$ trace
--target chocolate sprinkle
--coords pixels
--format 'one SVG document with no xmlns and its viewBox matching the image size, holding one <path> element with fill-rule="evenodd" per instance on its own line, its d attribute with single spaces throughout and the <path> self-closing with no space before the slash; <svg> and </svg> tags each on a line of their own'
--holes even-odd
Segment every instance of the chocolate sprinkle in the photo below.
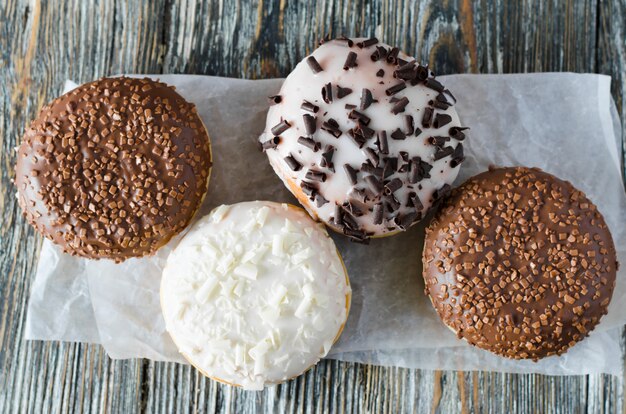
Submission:
<svg viewBox="0 0 626 414">
<path fill-rule="evenodd" d="M 370 90 L 366 88 L 363 88 L 362 90 L 360 102 L 360 110 L 364 110 L 368 108 L 372 103 L 373 102 L 373 98 L 372 94 Z"/>
<path fill-rule="evenodd" d="M 316 124 L 316 120 L 315 117 L 309 114 L 305 114 L 304 113 L 303 118 L 305 129 L 305 131 L 310 135 L 314 134 L 317 128 Z"/>
<path fill-rule="evenodd" d="M 348 164 L 344 164 L 344 169 L 351 185 L 356 185 L 357 183 L 357 173 L 355 169 Z"/>
<path fill-rule="evenodd" d="M 322 95 L 323 101 L 326 103 L 330 103 L 333 101 L 332 92 L 332 87 L 331 83 L 327 83 L 322 89 L 321 93 Z"/>
<path fill-rule="evenodd" d="M 312 138 L 300 136 L 297 141 L 300 144 L 314 151 L 315 152 L 319 151 L 321 147 L 321 144 L 313 139 Z"/>
<path fill-rule="evenodd" d="M 351 51 L 348 55 L 344 64 L 343 68 L 344 70 L 348 70 L 357 66 L 356 59 L 357 59 L 357 55 L 355 52 Z"/>
<path fill-rule="evenodd" d="M 292 155 L 290 155 L 284 158 L 284 159 L 287 164 L 290 168 L 290 169 L 294 171 L 298 171 L 301 170 L 302 166 Z"/>
<path fill-rule="evenodd" d="M 433 124 L 433 127 L 437 129 L 438 128 L 442 127 L 448 124 L 452 121 L 452 117 L 450 115 L 444 114 L 436 114 Z"/>
<path fill-rule="evenodd" d="M 397 129 L 391 133 L 391 138 L 395 140 L 402 140 L 406 139 L 406 134 L 399 128 Z"/>
<path fill-rule="evenodd" d="M 424 110 L 424 114 L 422 120 L 422 126 L 425 128 L 429 128 L 432 120 L 433 114 L 433 109 L 427 106 Z"/>
<path fill-rule="evenodd" d="M 405 82 L 401 82 L 387 89 L 386 90 L 385 92 L 387 96 L 391 96 L 406 88 L 406 84 Z"/>
<path fill-rule="evenodd" d="M 282 101 L 282 97 L 279 95 L 275 95 L 273 96 L 269 96 L 268 98 L 270 105 L 273 105 L 278 104 Z"/>
<path fill-rule="evenodd" d="M 306 60 L 310 68 L 314 74 L 316 74 L 324 70 L 321 67 L 318 62 L 315 58 L 314 56 L 309 56 Z"/>
<path fill-rule="evenodd" d="M 419 197 L 416 193 L 412 192 L 411 192 L 408 197 L 411 204 L 417 211 L 421 211 L 425 208 L 424 207 Z"/>
<path fill-rule="evenodd" d="M 312 113 L 316 113 L 319 111 L 319 107 L 307 101 L 303 101 L 303 102 L 301 105 L 301 109 Z"/>
<path fill-rule="evenodd" d="M 291 125 L 285 120 L 282 120 L 279 124 L 275 125 L 271 130 L 271 131 L 274 136 L 278 136 L 283 132 L 290 128 Z"/>
<path fill-rule="evenodd" d="M 409 101 L 407 97 L 402 97 L 402 98 L 395 102 L 394 106 L 392 107 L 391 111 L 395 116 L 399 113 L 404 112 L 406 106 L 408 105 Z"/>
</svg>

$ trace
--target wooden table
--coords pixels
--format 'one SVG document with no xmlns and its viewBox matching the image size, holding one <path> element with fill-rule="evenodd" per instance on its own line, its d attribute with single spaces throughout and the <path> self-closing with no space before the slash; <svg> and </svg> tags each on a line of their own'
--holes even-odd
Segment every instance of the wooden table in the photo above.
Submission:
<svg viewBox="0 0 626 414">
<path fill-rule="evenodd" d="M 614 412 L 623 410 L 623 380 L 608 376 L 554 377 L 489 373 L 408 370 L 326 361 L 296 380 L 261 393 L 246 392 L 209 381 L 188 366 L 144 360 L 111 361 L 99 346 L 64 343 L 24 342 L 23 337 L 25 312 L 41 240 L 22 219 L 11 182 L 17 144 L 27 122 L 35 117 L 41 106 L 60 93 L 65 78 L 85 82 L 106 75 L 125 73 L 189 73 L 251 78 L 285 76 L 325 33 L 376 36 L 430 64 L 438 74 L 555 71 L 596 72 L 613 75 L 612 91 L 622 119 L 626 121 L 626 74 L 626 0 L 446 1 L 385 1 L 229 0 L 173 2 L 169 0 L 137 1 L 109 0 L 52 2 L 5 0 L 0 3 L 0 359 L 0 412 L 191 412 L 391 412 Z"/>
</svg>

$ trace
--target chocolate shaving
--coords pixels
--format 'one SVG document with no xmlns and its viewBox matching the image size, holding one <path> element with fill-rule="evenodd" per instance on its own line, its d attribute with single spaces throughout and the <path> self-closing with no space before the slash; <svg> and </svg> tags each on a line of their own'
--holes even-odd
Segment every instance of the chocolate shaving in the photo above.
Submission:
<svg viewBox="0 0 626 414">
<path fill-rule="evenodd" d="M 282 120 L 279 124 L 275 125 L 271 130 L 271 131 L 274 136 L 278 136 L 279 135 L 283 132 L 290 128 L 291 125 L 285 120 Z"/>
<path fill-rule="evenodd" d="M 310 68 L 314 74 L 316 74 L 324 70 L 321 67 L 318 62 L 315 58 L 314 56 L 309 56 L 306 60 Z"/>
<path fill-rule="evenodd" d="M 393 47 L 388 53 L 386 57 L 387 62 L 394 64 L 396 63 L 397 57 L 399 53 L 399 48 L 395 47 Z"/>
<path fill-rule="evenodd" d="M 275 95 L 273 96 L 269 96 L 268 98 L 270 105 L 272 105 L 279 104 L 282 100 L 282 99 L 281 95 Z"/>
<path fill-rule="evenodd" d="M 319 107 L 305 100 L 301 105 L 301 109 L 312 113 L 316 113 L 319 111 Z"/>
<path fill-rule="evenodd" d="M 450 138 L 446 136 L 433 136 L 428 138 L 428 143 L 435 146 L 439 147 L 443 147 L 444 146 L 446 142 L 450 140 Z"/>
<path fill-rule="evenodd" d="M 383 216 L 383 211 L 384 207 L 382 203 L 378 203 L 374 205 L 373 210 L 373 223 L 377 225 L 382 224 Z"/>
<path fill-rule="evenodd" d="M 314 151 L 315 152 L 319 151 L 321 148 L 321 144 L 313 139 L 312 138 L 300 136 L 297 141 L 300 144 Z"/>
<path fill-rule="evenodd" d="M 370 90 L 366 88 L 363 88 L 362 90 L 360 102 L 360 110 L 364 110 L 368 108 L 372 103 L 373 102 L 373 98 L 372 94 Z"/>
<path fill-rule="evenodd" d="M 334 154 L 335 149 L 333 145 L 329 145 L 324 149 L 326 150 L 322 153 L 321 158 L 320 166 L 327 168 L 334 172 L 334 166 L 332 161 Z"/>
<path fill-rule="evenodd" d="M 262 143 L 261 146 L 264 151 L 268 149 L 276 148 L 280 142 L 280 137 L 275 136 L 270 139 Z"/>
<path fill-rule="evenodd" d="M 451 190 L 451 186 L 448 184 L 444 184 L 442 187 L 434 191 L 432 196 L 435 201 L 439 200 L 443 198 L 449 194 Z"/>
<path fill-rule="evenodd" d="M 345 104 L 344 108 L 347 110 L 355 109 L 357 106 L 353 104 Z"/>
<path fill-rule="evenodd" d="M 357 126 L 357 127 L 350 129 L 347 133 L 347 134 L 358 147 L 360 148 L 364 145 L 367 140 L 362 134 L 362 133 L 358 125 Z"/>
<path fill-rule="evenodd" d="M 387 183 L 384 187 L 384 193 L 385 195 L 389 195 L 393 193 L 402 187 L 403 184 L 401 179 L 400 179 L 396 177 Z"/>
<path fill-rule="evenodd" d="M 461 141 L 465 139 L 465 135 L 462 131 L 469 129 L 468 127 L 451 127 L 448 132 L 451 138 Z"/>
<path fill-rule="evenodd" d="M 385 92 L 387 96 L 391 96 L 400 91 L 406 88 L 406 84 L 405 82 L 401 82 L 387 89 L 386 90 Z"/>
<path fill-rule="evenodd" d="M 368 125 L 371 121 L 371 119 L 367 116 L 366 115 L 355 110 L 352 110 L 348 115 L 349 119 L 358 120 L 359 123 L 364 125 Z"/>
<path fill-rule="evenodd" d="M 433 109 L 427 106 L 424 110 L 424 114 L 422 120 L 422 126 L 425 128 L 429 128 L 432 120 L 433 114 Z"/>
<path fill-rule="evenodd" d="M 335 137 L 336 138 L 338 138 L 341 134 L 342 133 L 339 129 L 339 125 L 334 119 L 330 118 L 329 118 L 322 124 L 321 129 L 329 133 Z"/>
<path fill-rule="evenodd" d="M 318 208 L 322 206 L 327 203 L 328 203 L 328 199 L 327 201 L 320 193 L 316 193 L 314 196 L 314 200 L 316 205 Z"/>
<path fill-rule="evenodd" d="M 394 220 L 396 224 L 400 227 L 405 230 L 409 228 L 414 221 L 418 218 L 418 213 L 414 211 L 412 211 L 406 214 L 396 216 L 395 220 Z"/>
<path fill-rule="evenodd" d="M 336 204 L 335 204 L 334 208 L 333 221 L 335 225 L 344 227 L 343 226 L 343 221 L 342 217 L 343 215 L 343 211 L 342 207 Z"/>
<path fill-rule="evenodd" d="M 364 178 L 364 180 L 367 184 L 372 192 L 373 192 L 377 195 L 381 193 L 383 189 L 383 187 L 381 183 L 377 177 L 373 175 L 369 175 Z"/>
<path fill-rule="evenodd" d="M 418 211 L 423 211 L 424 207 L 417 194 L 413 192 L 409 193 L 408 198 L 412 206 Z"/>
<path fill-rule="evenodd" d="M 357 171 L 352 167 L 348 164 L 344 164 L 344 169 L 351 185 L 356 185 L 357 183 Z"/>
<path fill-rule="evenodd" d="M 369 147 L 368 147 L 363 150 L 363 151 L 369 160 L 374 166 L 378 166 L 379 162 L 379 158 L 378 155 L 375 150 Z"/>
<path fill-rule="evenodd" d="M 418 65 L 416 71 L 416 75 L 415 79 L 418 81 L 424 81 L 428 79 L 429 74 L 428 67 L 420 65 Z"/>
<path fill-rule="evenodd" d="M 370 128 L 363 124 L 358 124 L 355 128 L 358 132 L 361 135 L 366 139 L 372 138 L 374 136 L 375 132 L 376 131 L 371 128 Z"/>
<path fill-rule="evenodd" d="M 406 106 L 408 105 L 409 101 L 407 97 L 402 97 L 401 99 L 397 100 L 391 110 L 391 111 L 395 116 L 399 113 L 404 112 Z"/>
<path fill-rule="evenodd" d="M 450 115 L 444 114 L 436 114 L 433 124 L 434 128 L 438 128 L 442 127 L 446 125 L 452 121 L 452 117 Z"/>
<path fill-rule="evenodd" d="M 453 148 L 449 146 L 447 146 L 442 148 L 438 148 L 434 155 L 434 160 L 436 161 L 450 155 L 454 152 Z"/>
<path fill-rule="evenodd" d="M 291 155 L 288 156 L 284 158 L 284 159 L 288 166 L 294 171 L 299 171 L 302 167 L 302 165 Z"/>
<path fill-rule="evenodd" d="M 422 132 L 423 131 L 419 128 L 415 128 L 414 136 L 416 136 L 416 137 L 420 135 Z"/>
<path fill-rule="evenodd" d="M 409 115 L 405 115 L 404 119 L 405 121 L 406 133 L 407 137 L 408 135 L 412 135 L 414 132 L 414 123 L 413 116 Z"/>
<path fill-rule="evenodd" d="M 430 101 L 429 104 L 431 104 L 434 108 L 438 109 L 447 110 L 450 106 L 449 104 L 445 103 L 436 100 L 434 101 Z"/>
<path fill-rule="evenodd" d="M 383 169 L 380 167 L 374 167 L 369 161 L 367 162 L 362 164 L 361 167 L 361 172 L 362 172 L 374 175 L 374 176 L 382 178 L 383 173 Z"/>
<path fill-rule="evenodd" d="M 379 77 L 383 77 L 385 73 L 383 69 L 380 69 L 376 72 L 376 76 Z"/>
<path fill-rule="evenodd" d="M 370 243 L 366 233 L 364 231 L 347 228 L 343 228 L 343 234 L 351 238 L 349 240 L 360 243 L 366 244 Z"/>
<path fill-rule="evenodd" d="M 344 64 L 343 68 L 344 70 L 348 70 L 357 66 L 356 59 L 357 61 L 357 55 L 355 52 L 351 51 L 348 55 Z"/>
<path fill-rule="evenodd" d="M 420 157 L 414 157 L 411 161 L 410 166 L 409 183 L 414 184 L 426 178 L 431 178 L 429 173 L 433 166 L 424 161 L 422 161 Z"/>
<path fill-rule="evenodd" d="M 379 151 L 383 154 L 389 154 L 388 142 L 387 137 L 386 131 L 382 130 L 378 132 L 377 137 L 377 144 Z"/>
<path fill-rule="evenodd" d="M 344 88 L 338 85 L 337 88 L 337 97 L 338 99 L 342 99 L 343 97 L 347 96 L 352 93 L 352 89 L 348 88 Z"/>
<path fill-rule="evenodd" d="M 307 179 L 313 181 L 321 182 L 325 182 L 326 180 L 326 174 L 323 172 L 312 170 L 310 169 L 306 172 L 305 177 Z"/>
<path fill-rule="evenodd" d="M 460 142 L 455 148 L 453 153 L 452 154 L 450 164 L 451 168 L 454 168 L 463 162 L 464 158 L 463 146 Z"/>
<path fill-rule="evenodd" d="M 343 224 L 349 228 L 355 230 L 359 228 L 358 223 L 355 218 L 351 213 L 346 210 L 342 208 L 342 215 L 341 213 L 342 220 L 342 224 Z"/>
<path fill-rule="evenodd" d="M 300 186 L 303 191 L 307 196 L 312 197 L 316 194 L 317 190 L 317 188 L 311 183 L 306 182 L 302 182 Z"/>
<path fill-rule="evenodd" d="M 396 157 L 387 157 L 389 158 L 384 158 L 383 177 L 383 178 L 387 178 L 391 175 L 396 172 L 398 164 L 398 158 Z"/>
<path fill-rule="evenodd" d="M 322 97 L 324 102 L 326 103 L 330 103 L 333 101 L 332 92 L 332 87 L 331 83 L 326 83 L 328 84 L 325 84 L 321 91 Z"/>
<path fill-rule="evenodd" d="M 374 37 L 375 38 L 370 38 L 356 44 L 360 48 L 366 48 L 374 45 L 378 43 L 378 39 Z"/>
<path fill-rule="evenodd" d="M 434 79 L 430 78 L 423 82 L 425 86 L 438 92 L 443 92 L 445 88 L 444 87 L 441 83 Z"/>
<path fill-rule="evenodd" d="M 403 140 L 406 138 L 406 134 L 399 128 L 398 128 L 391 133 L 391 138 L 395 140 Z"/>
<path fill-rule="evenodd" d="M 303 117 L 304 124 L 307 134 L 311 135 L 315 133 L 317 127 L 316 124 L 316 118 L 313 116 L 309 114 L 304 114 Z"/>
<path fill-rule="evenodd" d="M 400 204 L 398 200 L 392 195 L 388 195 L 383 197 L 383 200 L 388 210 L 388 211 L 392 213 L 396 211 L 400 208 Z"/>
</svg>

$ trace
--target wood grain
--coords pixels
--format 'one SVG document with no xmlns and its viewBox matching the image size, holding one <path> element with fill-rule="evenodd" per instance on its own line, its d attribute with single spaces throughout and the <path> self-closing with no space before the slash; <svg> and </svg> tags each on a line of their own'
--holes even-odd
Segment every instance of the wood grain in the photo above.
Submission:
<svg viewBox="0 0 626 414">
<path fill-rule="evenodd" d="M 384 413 L 415 412 L 614 412 L 623 410 L 623 382 L 610 376 L 554 377 L 472 372 L 424 371 L 324 361 L 300 378 L 257 394 L 227 387 L 204 378 L 189 366 L 140 360 L 111 361 L 99 346 L 59 343 L 26 342 L 22 340 L 28 294 L 37 261 L 40 240 L 23 221 L 13 195 L 11 180 L 15 158 L 12 149 L 19 141 L 21 132 L 45 102 L 60 93 L 65 78 L 85 82 L 101 76 L 123 73 L 192 73 L 251 78 L 285 76 L 314 46 L 322 35 L 377 36 L 428 63 L 439 73 L 493 73 L 547 71 L 601 72 L 614 76 L 612 91 L 622 118 L 626 119 L 624 73 L 626 69 L 626 0 L 533 0 L 362 1 L 348 0 L 310 2 L 305 0 L 131 1 L 102 0 L 91 5 L 79 0 L 42 2 L 34 0 L 6 0 L 0 3 L 0 314 L 0 412 L 192 412 L 361 412 Z"/>
</svg>

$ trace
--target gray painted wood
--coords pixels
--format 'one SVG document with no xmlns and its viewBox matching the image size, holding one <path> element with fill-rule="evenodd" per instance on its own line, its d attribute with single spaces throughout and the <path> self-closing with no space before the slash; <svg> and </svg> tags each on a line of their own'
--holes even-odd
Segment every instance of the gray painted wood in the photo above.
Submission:
<svg viewBox="0 0 626 414">
<path fill-rule="evenodd" d="M 323 34 L 376 35 L 427 62 L 439 73 L 487 73 L 553 71 L 601 72 L 614 76 L 612 88 L 622 119 L 626 119 L 624 73 L 626 69 L 626 0 L 514 1 L 496 0 L 402 1 L 331 0 L 311 2 L 305 0 L 131 1 L 100 0 L 91 5 L 81 1 L 51 2 L 8 0 L 0 2 L 0 306 L 0 412 L 304 412 L 308 413 L 331 412 L 546 412 L 615 412 L 623 410 L 623 380 L 607 376 L 555 377 L 470 372 L 424 371 L 325 361 L 301 377 L 263 393 L 246 392 L 209 381 L 187 366 L 141 360 L 111 361 L 99 346 L 61 343 L 24 342 L 22 338 L 28 294 L 39 252 L 40 240 L 23 221 L 13 195 L 14 148 L 26 124 L 44 103 L 60 93 L 65 78 L 85 82 L 104 75 L 124 73 L 192 73 L 251 78 L 285 76 Z"/>
</svg>

